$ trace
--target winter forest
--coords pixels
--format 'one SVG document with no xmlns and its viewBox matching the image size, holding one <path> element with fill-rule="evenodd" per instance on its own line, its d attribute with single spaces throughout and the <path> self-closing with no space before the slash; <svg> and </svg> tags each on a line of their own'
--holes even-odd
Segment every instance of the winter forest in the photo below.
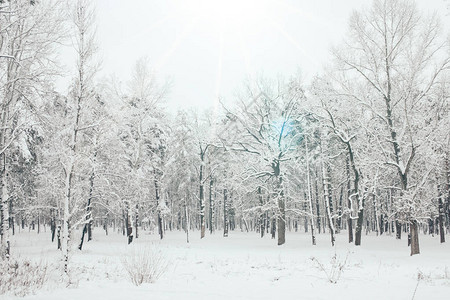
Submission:
<svg viewBox="0 0 450 300">
<path fill-rule="evenodd" d="M 158 77 L 151 57 L 135 57 L 127 77 L 101 73 L 102 66 L 95 0 L 0 0 L 0 155 L 1 198 L 0 298 L 53 299 L 151 299 L 361 299 L 447 299 L 450 292 L 450 35 L 448 25 L 450 3 L 441 0 L 447 11 L 426 11 L 410 0 L 372 0 L 347 15 L 345 33 L 335 45 L 328 45 L 328 60 L 308 78 L 299 74 L 251 75 L 226 97 L 219 95 L 202 107 L 172 109 L 166 104 L 176 83 Z M 217 13 L 227 8 L 218 0 L 192 2 L 213 6 L 223 25 L 245 26 L 256 0 L 239 15 L 240 1 L 235 3 L 230 14 Z M 60 48 L 72 54 L 64 56 L 69 72 L 62 65 Z M 61 79 L 67 83 L 63 91 L 56 86 Z"/>
</svg>

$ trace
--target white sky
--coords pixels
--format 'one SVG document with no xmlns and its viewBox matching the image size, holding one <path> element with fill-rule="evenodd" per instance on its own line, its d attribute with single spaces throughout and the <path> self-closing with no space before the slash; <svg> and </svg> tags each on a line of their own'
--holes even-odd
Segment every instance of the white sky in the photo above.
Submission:
<svg viewBox="0 0 450 300">
<path fill-rule="evenodd" d="M 127 80 L 135 61 L 141 57 L 147 57 L 158 78 L 162 82 L 169 78 L 173 85 L 167 99 L 167 104 L 171 110 L 193 106 L 199 108 L 213 106 L 219 95 L 227 101 L 232 100 L 233 93 L 239 88 L 246 77 L 263 74 L 270 77 L 275 77 L 282 74 L 285 78 L 300 72 L 306 80 L 321 71 L 322 66 L 330 60 L 330 47 L 341 41 L 347 29 L 348 18 L 353 10 L 370 5 L 371 1 L 367 0 L 135 0 L 131 1 L 115 0 L 96 0 L 97 14 L 98 37 L 102 67 L 99 77 L 114 73 L 123 80 Z M 449 24 L 449 16 L 445 0 L 417 0 L 420 9 L 429 10 L 438 10 L 442 15 L 445 25 Z"/>
</svg>

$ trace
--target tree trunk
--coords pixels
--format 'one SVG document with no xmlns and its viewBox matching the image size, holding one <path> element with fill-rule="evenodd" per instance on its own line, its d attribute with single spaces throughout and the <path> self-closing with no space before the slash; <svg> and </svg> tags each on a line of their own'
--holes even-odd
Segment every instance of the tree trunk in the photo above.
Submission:
<svg viewBox="0 0 450 300">
<path fill-rule="evenodd" d="M 70 235 L 70 217 L 69 206 L 71 197 L 72 185 L 73 173 L 74 175 L 73 168 L 75 158 L 74 153 L 75 152 L 72 147 L 72 155 L 70 159 L 69 165 L 66 171 L 65 195 L 63 203 L 63 220 L 62 229 L 61 246 L 63 258 L 63 270 L 66 275 L 68 275 L 69 249 Z"/>
<path fill-rule="evenodd" d="M 312 199 L 311 185 L 310 174 L 309 157 L 308 140 L 306 136 L 305 141 L 306 157 L 307 175 L 308 195 L 309 208 L 311 227 L 311 231 L 312 245 L 316 245 L 315 229 L 314 220 L 313 206 Z M 306 223 L 305 226 L 306 228 Z"/>
<path fill-rule="evenodd" d="M 9 197 L 7 183 L 8 173 L 6 163 L 5 152 L 2 156 L 3 163 L 2 176 L 2 199 L 1 197 L 2 205 L 2 223 L 1 250 L 0 257 L 4 257 L 9 258 L 10 254 L 10 237 L 9 214 L 9 204 L 8 206 Z"/>
<path fill-rule="evenodd" d="M 88 241 L 92 240 L 92 219 L 91 204 L 93 191 L 94 183 L 94 178 L 95 174 L 93 170 L 89 178 L 89 195 L 86 208 L 86 214 L 85 223 L 83 227 L 80 244 L 79 243 L 78 249 L 81 250 L 84 242 L 84 237 L 87 232 L 88 237 Z M 94 157 L 97 156 L 95 152 Z"/>
<path fill-rule="evenodd" d="M 276 215 L 273 215 L 272 217 L 271 232 L 271 238 L 274 239 L 275 239 L 276 235 Z"/>
<path fill-rule="evenodd" d="M 155 190 L 155 194 L 157 209 L 157 218 L 158 228 L 158 232 L 160 236 L 160 239 L 163 239 L 164 234 L 163 225 L 160 207 L 160 197 L 158 181 L 156 175 L 156 171 L 154 171 L 155 176 L 154 181 Z"/>
<path fill-rule="evenodd" d="M 419 243 L 418 233 L 419 229 L 418 226 L 418 222 L 415 220 L 414 220 L 410 222 L 411 240 L 411 256 L 416 254 L 420 254 Z"/>
<path fill-rule="evenodd" d="M 278 222 L 277 226 L 278 232 L 277 230 L 278 236 L 278 245 L 282 245 L 285 243 L 286 225 L 285 203 L 284 193 L 283 186 L 283 179 L 281 175 L 279 175 L 278 182 L 278 207 L 279 211 L 278 216 Z"/>
<path fill-rule="evenodd" d="M 438 216 L 439 224 L 440 242 L 443 243 L 445 242 L 445 232 L 444 228 L 445 218 L 444 205 L 443 201 L 444 193 L 445 192 L 442 187 L 442 186 L 439 181 L 439 178 L 437 178 L 438 182 L 438 187 L 437 185 L 438 193 L 438 206 L 439 218 Z"/>
<path fill-rule="evenodd" d="M 259 218 L 259 225 L 260 235 L 262 239 L 264 237 L 265 229 L 265 222 L 264 215 L 265 213 L 263 209 L 263 205 L 264 205 L 263 201 L 262 190 L 260 186 L 259 185 L 257 192 L 258 190 L 258 195 L 260 204 L 261 206 L 261 210 Z"/>
<path fill-rule="evenodd" d="M 50 223 L 51 231 L 51 237 L 53 243 L 54 241 L 56 229 L 56 226 L 55 213 L 53 209 L 50 210 L 51 219 Z M 23 222 L 23 219 L 22 220 Z"/>
<path fill-rule="evenodd" d="M 365 199 L 367 196 L 367 190 L 362 197 L 357 196 L 358 204 L 358 216 L 355 233 L 355 245 L 357 246 L 361 245 L 362 227 L 363 223 L 364 211 L 364 207 Z"/>
<path fill-rule="evenodd" d="M 61 226 L 57 226 L 57 247 L 58 251 L 60 248 L 62 251 L 61 238 Z"/>
<path fill-rule="evenodd" d="M 350 172 L 350 164 L 349 159 L 347 156 L 346 163 L 347 184 L 347 198 L 348 204 L 347 202 L 349 212 L 348 213 L 347 223 L 348 229 L 348 239 L 349 243 L 353 243 L 353 232 L 352 211 L 352 201 L 351 197 L 352 193 L 351 185 Z"/>
<path fill-rule="evenodd" d="M 209 193 L 209 226 L 210 234 L 214 233 L 213 232 L 214 216 L 214 201 L 212 195 L 213 180 L 211 176 L 210 175 Z"/>
<path fill-rule="evenodd" d="M 138 232 L 139 216 L 139 205 L 137 202 L 136 206 L 135 219 L 135 237 L 137 240 L 138 236 Z"/>
<path fill-rule="evenodd" d="M 226 237 L 228 237 L 229 223 L 228 216 L 228 212 L 227 189 L 224 189 L 223 192 L 223 207 L 224 227 L 224 232 L 223 236 Z"/>
<path fill-rule="evenodd" d="M 339 197 L 339 201 L 337 210 L 337 214 L 336 227 L 337 233 L 341 233 L 340 232 L 342 228 L 342 210 L 343 200 L 344 188 L 342 185 L 340 190 Z"/>
<path fill-rule="evenodd" d="M 330 167 L 323 161 L 323 156 L 322 159 L 322 163 L 323 181 L 324 195 L 324 199 L 326 210 L 326 215 L 330 232 L 332 246 L 334 246 L 335 240 L 335 230 L 332 218 L 331 203 L 332 200 L 331 189 Z"/>
<path fill-rule="evenodd" d="M 201 161 L 199 177 L 199 181 L 200 185 L 199 190 L 199 197 L 200 215 L 200 224 L 201 238 L 205 238 L 205 212 L 204 193 L 203 174 L 203 155 L 201 155 Z"/>
<path fill-rule="evenodd" d="M 320 203 L 319 198 L 320 200 L 319 193 L 318 183 L 318 179 L 316 176 L 315 185 L 315 193 L 316 203 L 317 221 L 318 233 L 321 234 L 321 226 L 320 209 Z"/>
<path fill-rule="evenodd" d="M 186 238 L 187 243 L 189 243 L 189 217 L 188 210 L 187 199 L 187 195 L 186 195 L 184 203 L 185 222 L 185 226 Z"/>
<path fill-rule="evenodd" d="M 126 207 L 126 213 L 125 218 L 126 216 L 125 222 L 127 238 L 128 244 L 132 243 L 133 239 L 133 232 L 131 220 L 130 213 L 129 205 L 127 202 Z"/>
</svg>

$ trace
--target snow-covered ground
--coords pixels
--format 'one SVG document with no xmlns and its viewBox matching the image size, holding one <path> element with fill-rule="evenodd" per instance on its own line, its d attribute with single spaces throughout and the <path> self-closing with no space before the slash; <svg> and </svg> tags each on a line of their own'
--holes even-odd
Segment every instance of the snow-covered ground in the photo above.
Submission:
<svg viewBox="0 0 450 300">
<path fill-rule="evenodd" d="M 58 271 L 53 269 L 45 286 L 33 295 L 28 295 L 25 299 L 207 299 L 375 299 L 412 299 L 415 290 L 415 299 L 450 299 L 450 243 L 440 244 L 438 237 L 420 236 L 421 254 L 411 257 L 405 240 L 397 240 L 391 236 L 363 236 L 363 244 L 360 248 L 348 243 L 346 232 L 337 235 L 336 247 L 331 247 L 329 235 L 324 234 L 317 236 L 317 246 L 311 246 L 309 233 L 287 233 L 287 244 L 279 246 L 268 236 L 262 239 L 255 233 L 231 232 L 229 237 L 225 238 L 218 232 L 199 240 L 199 232 L 192 232 L 188 245 L 183 232 L 168 232 L 161 242 L 157 235 L 142 232 L 139 238 L 130 246 L 126 245 L 126 238 L 114 232 L 107 236 L 99 229 L 95 229 L 93 242 L 85 243 L 83 251 L 73 250 L 71 260 L 72 285 L 67 288 L 58 280 Z M 163 275 L 155 283 L 145 283 L 139 286 L 133 285 L 123 266 L 123 257 L 149 246 L 163 253 L 168 265 Z M 22 257 L 44 262 L 56 267 L 61 256 L 54 243 L 49 242 L 49 233 L 22 232 L 13 236 L 12 249 Z M 5 299 L 16 298 L 10 295 L 4 295 Z"/>
</svg>

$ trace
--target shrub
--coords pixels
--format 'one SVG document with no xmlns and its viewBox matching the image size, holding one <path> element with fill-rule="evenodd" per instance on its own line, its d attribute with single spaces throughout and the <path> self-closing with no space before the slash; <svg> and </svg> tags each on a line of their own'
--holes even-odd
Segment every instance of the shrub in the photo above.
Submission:
<svg viewBox="0 0 450 300">
<path fill-rule="evenodd" d="M 318 268 L 326 275 L 327 279 L 330 283 L 332 283 L 336 284 L 340 278 L 344 270 L 347 266 L 348 252 L 346 256 L 344 259 L 340 258 L 339 258 L 336 253 L 331 259 L 329 266 L 327 267 L 318 260 L 317 258 L 313 257 L 309 258 L 316 263 Z"/>
<path fill-rule="evenodd" d="M 125 253 L 122 262 L 125 269 L 129 275 L 132 282 L 138 286 L 144 283 L 154 283 L 167 269 L 168 264 L 166 259 L 162 252 L 154 246 L 139 247 L 132 245 L 129 252 Z"/>
<path fill-rule="evenodd" d="M 8 259 L 0 259 L 0 295 L 8 293 L 18 296 L 24 296 L 41 288 L 48 278 L 47 274 L 48 266 L 44 262 L 34 263 L 28 260 L 23 260 L 12 258 Z"/>
</svg>

